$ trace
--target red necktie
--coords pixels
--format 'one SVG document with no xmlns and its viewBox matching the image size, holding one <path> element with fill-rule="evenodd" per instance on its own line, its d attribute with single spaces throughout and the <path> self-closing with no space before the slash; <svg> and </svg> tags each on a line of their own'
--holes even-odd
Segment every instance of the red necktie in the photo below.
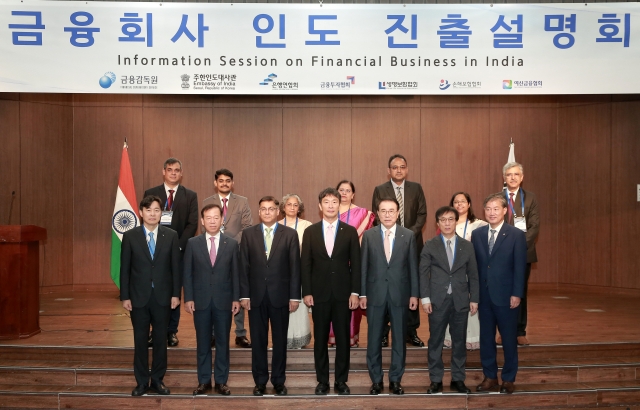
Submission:
<svg viewBox="0 0 640 410">
<path fill-rule="evenodd" d="M 215 237 L 211 237 L 210 239 L 211 241 L 210 260 L 213 267 L 215 264 L 216 256 Z"/>
<path fill-rule="evenodd" d="M 226 217 L 227 209 L 227 203 L 228 199 L 227 198 L 223 198 L 225 199 L 222 199 L 223 203 L 223 217 Z"/>
<path fill-rule="evenodd" d="M 513 224 L 514 220 L 513 210 L 515 209 L 514 194 L 515 193 L 509 193 L 510 199 L 510 205 L 508 210 L 509 218 L 509 223 L 512 224 Z"/>
<path fill-rule="evenodd" d="M 174 199 L 173 196 L 174 190 L 169 190 L 169 196 L 167 200 L 167 204 L 168 210 L 172 210 L 173 200 Z"/>
</svg>

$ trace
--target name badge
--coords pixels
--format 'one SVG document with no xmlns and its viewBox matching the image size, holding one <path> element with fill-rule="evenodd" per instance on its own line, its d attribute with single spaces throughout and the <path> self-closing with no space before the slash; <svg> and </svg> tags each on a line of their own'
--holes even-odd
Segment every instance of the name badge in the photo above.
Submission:
<svg viewBox="0 0 640 410">
<path fill-rule="evenodd" d="M 161 225 L 170 226 L 172 221 L 173 211 L 163 211 L 162 210 L 160 223 Z"/>
<path fill-rule="evenodd" d="M 523 215 L 523 217 L 515 217 L 514 222 L 514 226 L 519 229 L 523 231 L 523 232 L 527 232 L 526 223 L 526 219 Z"/>
</svg>

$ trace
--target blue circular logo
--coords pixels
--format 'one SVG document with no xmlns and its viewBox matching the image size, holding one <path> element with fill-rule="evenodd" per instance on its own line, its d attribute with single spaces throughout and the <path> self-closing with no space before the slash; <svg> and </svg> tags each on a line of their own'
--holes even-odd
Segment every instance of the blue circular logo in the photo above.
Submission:
<svg viewBox="0 0 640 410">
<path fill-rule="evenodd" d="M 102 88 L 106 89 L 110 87 L 116 81 L 116 77 L 114 73 L 112 72 L 106 72 L 99 80 L 99 84 Z"/>
<path fill-rule="evenodd" d="M 123 209 L 115 213 L 112 220 L 112 227 L 117 233 L 122 234 L 131 229 L 135 228 L 137 225 L 137 218 L 133 212 L 127 209 Z"/>
</svg>

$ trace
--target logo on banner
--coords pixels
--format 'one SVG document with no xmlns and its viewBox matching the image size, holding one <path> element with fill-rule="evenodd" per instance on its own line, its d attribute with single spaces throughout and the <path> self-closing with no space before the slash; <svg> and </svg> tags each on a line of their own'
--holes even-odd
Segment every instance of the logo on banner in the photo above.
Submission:
<svg viewBox="0 0 640 410">
<path fill-rule="evenodd" d="M 481 88 L 481 81 L 454 81 L 452 84 L 453 88 Z"/>
<path fill-rule="evenodd" d="M 355 85 L 355 76 L 347 76 L 347 81 L 348 79 L 351 83 L 351 84 Z"/>
<path fill-rule="evenodd" d="M 189 81 L 190 77 L 188 74 L 184 74 L 180 76 L 182 81 L 181 88 L 184 90 L 189 89 L 190 87 Z"/>
<path fill-rule="evenodd" d="M 106 89 L 110 87 L 116 80 L 116 75 L 112 72 L 106 72 L 99 80 L 99 84 L 102 88 Z"/>
<path fill-rule="evenodd" d="M 298 90 L 298 86 L 299 86 L 298 82 L 286 81 L 278 81 L 274 80 L 279 77 L 274 73 L 270 73 L 262 82 L 258 83 L 262 86 L 270 86 L 271 89 L 275 91 L 285 91 Z"/>
<path fill-rule="evenodd" d="M 508 90 L 514 89 L 531 88 L 542 88 L 542 80 L 502 80 L 503 89 Z"/>
<path fill-rule="evenodd" d="M 449 88 L 451 84 L 449 84 L 448 80 L 441 79 L 440 81 L 440 85 L 439 86 L 440 90 L 445 90 Z"/>
<path fill-rule="evenodd" d="M 237 74 L 194 74 L 193 83 L 193 90 L 235 90 L 236 88 Z"/>
<path fill-rule="evenodd" d="M 355 76 L 346 76 L 347 81 L 321 81 L 320 86 L 321 90 L 332 90 L 330 91 L 339 90 L 349 90 L 353 84 L 355 86 Z"/>
<path fill-rule="evenodd" d="M 275 78 L 277 78 L 277 76 L 275 73 L 271 73 L 261 82 L 258 84 L 262 86 L 267 85 L 269 85 L 273 83 Z"/>
<path fill-rule="evenodd" d="M 418 89 L 418 82 L 408 81 L 388 81 L 386 82 L 378 82 L 378 89 L 384 90 L 387 89 L 393 89 L 397 90 L 402 89 Z"/>
<path fill-rule="evenodd" d="M 503 79 L 502 84 L 503 89 L 507 89 L 508 90 L 512 89 L 513 85 L 512 80 L 504 80 Z"/>
</svg>

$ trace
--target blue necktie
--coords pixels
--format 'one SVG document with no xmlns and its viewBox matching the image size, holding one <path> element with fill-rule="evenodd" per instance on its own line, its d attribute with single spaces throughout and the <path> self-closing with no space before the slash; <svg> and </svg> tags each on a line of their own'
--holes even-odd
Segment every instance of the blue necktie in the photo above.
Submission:
<svg viewBox="0 0 640 410">
<path fill-rule="evenodd" d="M 149 232 L 149 238 L 148 245 L 149 249 L 152 259 L 153 259 L 155 251 L 155 246 L 156 248 L 155 242 L 153 236 L 154 235 L 152 231 L 150 234 Z"/>
<path fill-rule="evenodd" d="M 496 232 L 496 230 L 492 229 L 490 230 L 491 234 L 488 245 L 489 247 L 489 254 L 491 255 L 493 247 L 494 247 L 495 240 L 494 235 Z"/>
</svg>

